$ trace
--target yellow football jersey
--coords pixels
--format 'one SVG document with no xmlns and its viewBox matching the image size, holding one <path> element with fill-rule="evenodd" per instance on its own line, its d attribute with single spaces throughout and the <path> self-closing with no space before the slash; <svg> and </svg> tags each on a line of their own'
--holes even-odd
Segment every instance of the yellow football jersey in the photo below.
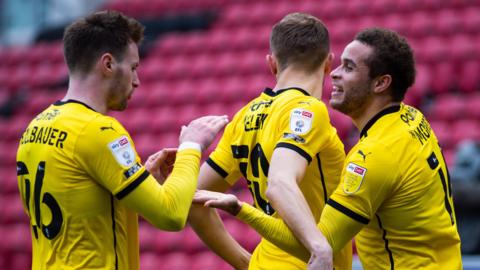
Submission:
<svg viewBox="0 0 480 270">
<path fill-rule="evenodd" d="M 30 218 L 32 237 L 33 252 L 32 269 L 139 269 L 137 214 L 120 203 L 119 199 L 124 197 L 150 175 L 141 164 L 129 134 L 115 119 L 96 112 L 83 103 L 70 100 L 52 105 L 32 120 L 21 139 L 17 155 L 17 165 L 18 183 L 26 211 Z"/>
<path fill-rule="evenodd" d="M 379 113 L 368 122 L 361 132 L 358 144 L 353 147 L 347 156 L 340 184 L 327 204 L 366 226 L 355 237 L 360 259 L 365 269 L 462 269 L 461 260 L 460 241 L 457 229 L 449 175 L 437 138 L 422 113 L 412 107 L 403 104 L 387 108 Z M 334 210 L 328 207 L 327 211 Z"/>
<path fill-rule="evenodd" d="M 269 215 L 277 216 L 275 211 L 269 203 L 266 194 L 269 164 L 274 149 L 278 147 L 285 147 L 297 152 L 309 162 L 304 178 L 299 185 L 317 222 L 328 198 L 338 185 L 345 156 L 343 144 L 339 139 L 335 129 L 331 125 L 325 104 L 310 95 L 304 90 L 297 88 L 282 89 L 275 92 L 267 88 L 261 95 L 253 100 L 240 110 L 226 127 L 224 134 L 216 148 L 207 161 L 209 165 L 225 178 L 228 183 L 232 185 L 241 177 L 245 178 L 257 208 Z M 306 264 L 300 260 L 288 254 L 263 238 L 253 253 L 249 269 L 306 269 Z M 336 269 L 349 269 L 351 262 L 351 246 L 347 245 L 344 252 L 337 260 L 348 267 Z"/>
</svg>

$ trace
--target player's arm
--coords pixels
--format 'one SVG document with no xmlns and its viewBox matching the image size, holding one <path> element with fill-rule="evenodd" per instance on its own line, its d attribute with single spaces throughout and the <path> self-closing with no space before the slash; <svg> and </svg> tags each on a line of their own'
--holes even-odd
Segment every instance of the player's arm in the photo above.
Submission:
<svg viewBox="0 0 480 270">
<path fill-rule="evenodd" d="M 312 253 L 321 250 L 329 249 L 324 237 L 318 230 L 312 213 L 305 198 L 298 185 L 303 178 L 308 162 L 306 158 L 298 153 L 297 151 L 304 151 L 299 148 L 295 148 L 296 151 L 285 147 L 277 147 L 274 151 L 272 157 L 269 171 L 268 184 L 266 195 L 272 205 L 300 242 Z M 294 145 L 288 145 L 294 147 Z"/>
<path fill-rule="evenodd" d="M 191 122 L 187 127 L 183 127 L 180 136 L 180 140 L 181 144 L 176 155 L 176 160 L 171 174 L 162 185 L 156 181 L 154 177 L 150 176 L 145 177 L 145 181 L 138 179 L 134 181 L 120 192 L 116 194 L 117 198 L 139 213 L 157 227 L 166 230 L 179 230 L 184 227 L 187 219 L 188 213 L 196 187 L 202 148 L 206 149 L 220 129 L 227 123 L 226 117 L 202 117 Z M 161 166 L 161 162 L 158 162 L 157 166 Z M 125 190 L 129 194 L 122 194 Z M 123 198 L 118 198 L 120 193 Z M 151 172 L 155 168 L 150 167 Z M 129 192 L 131 186 L 133 190 Z"/>
<path fill-rule="evenodd" d="M 268 215 L 246 203 L 239 202 L 235 195 L 200 190 L 195 194 L 194 203 L 201 204 L 210 207 L 218 208 L 228 212 L 252 227 L 264 238 L 291 254 L 306 262 L 309 260 L 311 254 L 297 239 L 293 233 L 282 220 Z M 357 221 L 327 205 L 322 213 L 322 216 L 318 225 L 319 230 L 325 237 L 332 249 L 334 254 L 342 249 L 365 224 Z"/>
<path fill-rule="evenodd" d="M 190 210 L 188 222 L 203 242 L 213 251 L 236 269 L 247 269 L 251 255 L 234 239 L 226 229 L 222 221 L 217 212 L 211 208 L 207 208 L 193 204 Z M 224 176 L 221 175 L 206 162 L 201 167 L 199 175 L 198 184 L 198 189 L 206 189 L 216 191 L 223 192 L 230 188 L 230 185 L 224 180 Z"/>
</svg>

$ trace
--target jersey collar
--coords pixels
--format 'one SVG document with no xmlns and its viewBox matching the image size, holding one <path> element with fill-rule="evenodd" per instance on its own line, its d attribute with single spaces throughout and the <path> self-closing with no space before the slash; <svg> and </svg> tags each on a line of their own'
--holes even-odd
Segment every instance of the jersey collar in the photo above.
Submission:
<svg viewBox="0 0 480 270">
<path fill-rule="evenodd" d="M 59 100 L 54 103 L 55 106 L 59 106 L 69 103 L 75 103 L 80 104 L 91 110 L 96 112 L 93 108 L 86 104 L 80 101 L 75 100 L 71 99 L 67 99 L 69 100 L 63 101 Z"/>
<path fill-rule="evenodd" d="M 399 105 L 393 105 L 395 106 L 388 107 L 384 109 L 378 113 L 372 118 L 370 119 L 362 130 L 360 134 L 360 138 L 368 136 L 367 135 L 367 133 L 368 129 L 372 127 L 375 123 L 378 120 L 383 116 L 392 113 L 397 112 L 400 110 L 401 106 Z"/>
<path fill-rule="evenodd" d="M 263 92 L 264 93 L 269 96 L 273 97 L 279 95 L 284 92 L 290 90 L 295 90 L 299 91 L 305 95 L 308 96 L 310 96 L 310 94 L 305 90 L 301 88 L 297 87 L 293 87 L 282 89 L 280 89 L 275 92 L 270 88 L 267 87 Z"/>
</svg>

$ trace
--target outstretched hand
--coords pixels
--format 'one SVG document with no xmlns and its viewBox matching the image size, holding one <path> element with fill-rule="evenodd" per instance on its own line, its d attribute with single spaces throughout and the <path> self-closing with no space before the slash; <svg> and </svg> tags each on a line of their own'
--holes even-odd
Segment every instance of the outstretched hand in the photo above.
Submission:
<svg viewBox="0 0 480 270">
<path fill-rule="evenodd" d="M 165 148 L 148 157 L 145 166 L 148 172 L 149 172 L 162 184 L 166 179 L 172 170 L 174 165 L 177 149 L 175 148 Z"/>
<path fill-rule="evenodd" d="M 221 116 L 206 116 L 198 118 L 192 121 L 186 126 L 182 126 L 182 128 L 179 139 L 180 143 L 185 142 L 195 142 L 199 144 L 203 150 L 207 149 L 211 143 L 215 138 L 217 134 L 228 122 L 228 117 L 225 115 Z"/>
<path fill-rule="evenodd" d="M 207 207 L 216 208 L 223 210 L 235 216 L 239 213 L 241 208 L 242 204 L 235 195 L 216 192 L 204 190 L 197 190 L 195 194 L 193 199 L 193 203 L 202 204 Z"/>
</svg>

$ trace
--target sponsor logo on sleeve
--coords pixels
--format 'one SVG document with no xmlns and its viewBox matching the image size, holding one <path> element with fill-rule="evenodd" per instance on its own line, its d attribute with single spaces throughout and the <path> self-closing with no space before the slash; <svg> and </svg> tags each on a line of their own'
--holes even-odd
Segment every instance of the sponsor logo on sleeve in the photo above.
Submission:
<svg viewBox="0 0 480 270">
<path fill-rule="evenodd" d="M 123 136 L 109 143 L 108 146 L 113 155 L 118 163 L 124 167 L 129 167 L 133 165 L 136 157 L 135 152 L 132 145 L 129 140 L 126 136 Z"/>
<path fill-rule="evenodd" d="M 299 135 L 307 133 L 311 128 L 312 124 L 312 120 L 314 115 L 313 113 L 307 110 L 299 108 L 295 108 L 297 109 L 292 110 L 290 118 L 290 128 L 292 132 Z"/>
<path fill-rule="evenodd" d="M 362 183 L 367 170 L 366 168 L 360 166 L 353 163 L 349 163 L 346 168 L 346 170 L 344 178 L 343 189 L 346 194 L 353 194 L 357 192 L 359 190 Z"/>
<path fill-rule="evenodd" d="M 284 133 L 283 136 L 283 138 L 287 139 L 291 139 L 295 141 L 296 142 L 301 143 L 305 143 L 305 139 L 300 136 L 296 134 L 288 133 Z"/>
<path fill-rule="evenodd" d="M 124 171 L 124 177 L 125 175 L 126 179 L 128 179 L 132 176 L 142 168 L 142 165 L 139 163 L 134 164 L 132 167 L 131 167 L 128 169 Z"/>
</svg>

